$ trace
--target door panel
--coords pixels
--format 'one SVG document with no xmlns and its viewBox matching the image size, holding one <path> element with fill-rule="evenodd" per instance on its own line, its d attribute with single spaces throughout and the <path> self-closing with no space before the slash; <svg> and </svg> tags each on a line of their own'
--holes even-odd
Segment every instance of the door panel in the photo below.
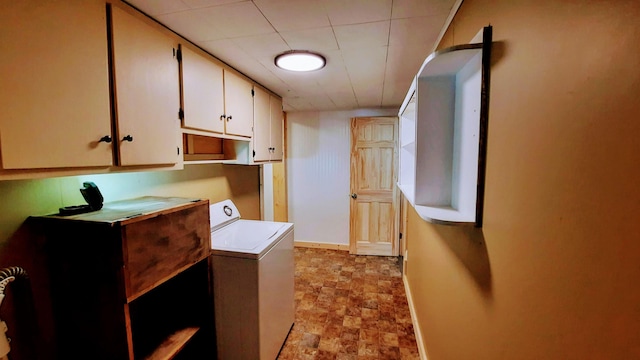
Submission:
<svg viewBox="0 0 640 360">
<path fill-rule="evenodd" d="M 113 164 L 112 144 L 98 141 L 105 136 L 111 136 L 111 117 L 110 113 L 107 33 L 105 5 L 103 1 L 74 0 L 62 1 L 21 0 L 0 2 L 0 47 L 2 54 L 0 62 L 0 107 L 3 112 L 0 122 L 0 141 L 3 169 L 18 169 L 109 166 Z"/>
<path fill-rule="evenodd" d="M 184 119 L 183 127 L 191 128 L 219 133 L 224 133 L 224 119 L 220 117 L 224 114 L 223 73 L 223 68 L 212 61 L 182 45 L 182 68 Z"/>
<path fill-rule="evenodd" d="M 114 6 L 112 11 L 113 31 L 113 41 L 118 139 L 120 165 L 174 164 L 179 160 L 177 155 L 179 123 L 178 114 L 180 97 L 179 92 L 179 68 L 175 53 L 177 46 L 172 39 L 139 19 Z M 129 141 L 122 140 L 129 134 Z"/>
<path fill-rule="evenodd" d="M 351 126 L 352 135 L 351 154 L 351 190 L 353 198 L 351 202 L 350 237 L 350 252 L 358 254 L 381 255 L 398 255 L 398 193 L 395 185 L 397 176 L 397 154 L 396 147 L 398 132 L 398 122 L 396 117 L 384 117 L 382 118 L 353 118 Z"/>
</svg>

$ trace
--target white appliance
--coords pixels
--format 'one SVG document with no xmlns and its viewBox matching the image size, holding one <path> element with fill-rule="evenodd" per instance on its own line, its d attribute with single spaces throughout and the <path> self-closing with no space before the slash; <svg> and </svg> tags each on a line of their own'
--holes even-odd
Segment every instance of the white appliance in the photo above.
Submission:
<svg viewBox="0 0 640 360">
<path fill-rule="evenodd" d="M 289 223 L 240 219 L 240 214 L 231 200 L 210 204 L 211 242 L 211 264 L 218 359 L 259 360 L 275 360 L 294 322 L 294 277 L 293 224 Z"/>
</svg>

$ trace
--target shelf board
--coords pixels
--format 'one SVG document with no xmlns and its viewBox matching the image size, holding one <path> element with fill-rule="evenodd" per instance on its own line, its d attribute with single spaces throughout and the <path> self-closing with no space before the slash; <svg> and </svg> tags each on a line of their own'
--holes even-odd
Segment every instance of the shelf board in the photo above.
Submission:
<svg viewBox="0 0 640 360">
<path fill-rule="evenodd" d="M 454 76 L 475 56 L 481 53 L 483 44 L 481 43 L 473 43 L 453 46 L 431 54 L 424 62 L 418 74 L 417 78 L 447 76 Z"/>
<path fill-rule="evenodd" d="M 145 358 L 145 360 L 168 360 L 173 359 L 195 335 L 199 331 L 200 327 L 186 327 L 188 328 L 181 329 L 171 334 L 158 346 L 154 352 Z"/>
</svg>

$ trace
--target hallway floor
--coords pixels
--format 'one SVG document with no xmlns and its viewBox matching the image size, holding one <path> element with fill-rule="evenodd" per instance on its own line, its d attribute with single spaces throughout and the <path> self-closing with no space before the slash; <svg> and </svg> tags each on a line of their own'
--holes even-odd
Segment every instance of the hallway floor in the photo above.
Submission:
<svg viewBox="0 0 640 360">
<path fill-rule="evenodd" d="M 398 259 L 394 257 L 354 256 L 345 251 L 307 248 L 295 248 L 295 299 L 296 309 L 295 324 L 278 358 L 282 360 L 289 359 L 350 359 L 419 359 L 417 347 Z"/>
</svg>

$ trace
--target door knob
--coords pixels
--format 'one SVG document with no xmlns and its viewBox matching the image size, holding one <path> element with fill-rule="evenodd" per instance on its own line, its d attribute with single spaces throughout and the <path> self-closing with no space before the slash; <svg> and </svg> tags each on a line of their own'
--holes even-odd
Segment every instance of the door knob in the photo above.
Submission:
<svg viewBox="0 0 640 360">
<path fill-rule="evenodd" d="M 357 194 L 356 193 L 352 193 L 350 196 L 352 197 L 350 198 L 357 199 Z"/>
</svg>

